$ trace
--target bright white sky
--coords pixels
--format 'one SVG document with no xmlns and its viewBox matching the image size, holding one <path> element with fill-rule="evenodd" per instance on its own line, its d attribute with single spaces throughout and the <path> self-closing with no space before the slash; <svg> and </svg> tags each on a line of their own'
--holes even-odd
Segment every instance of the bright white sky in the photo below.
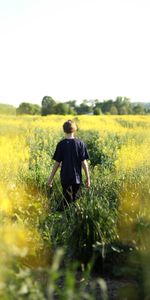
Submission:
<svg viewBox="0 0 150 300">
<path fill-rule="evenodd" d="M 16 106 L 23 102 L 30 102 L 40 104 L 43 97 L 48 95 L 59 101 L 91 99 L 114 99 L 118 96 L 127 96 L 133 101 L 137 101 L 150 102 L 150 41 L 149 37 L 150 23 L 150 5 L 149 0 L 0 0 L 0 102 L 12 104 Z"/>
</svg>

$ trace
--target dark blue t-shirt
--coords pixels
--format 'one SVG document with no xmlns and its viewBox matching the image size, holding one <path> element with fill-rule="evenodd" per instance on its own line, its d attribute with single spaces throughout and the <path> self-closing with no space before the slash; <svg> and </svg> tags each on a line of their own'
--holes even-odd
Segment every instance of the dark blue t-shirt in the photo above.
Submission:
<svg viewBox="0 0 150 300">
<path fill-rule="evenodd" d="M 55 160 L 58 162 L 62 162 L 60 176 L 61 174 L 61 183 L 64 184 L 80 184 L 82 181 L 81 162 L 84 160 L 89 158 L 89 156 L 85 145 L 83 141 L 79 139 L 75 138 L 71 139 L 65 138 L 57 144 L 55 152 L 53 158 Z"/>
</svg>

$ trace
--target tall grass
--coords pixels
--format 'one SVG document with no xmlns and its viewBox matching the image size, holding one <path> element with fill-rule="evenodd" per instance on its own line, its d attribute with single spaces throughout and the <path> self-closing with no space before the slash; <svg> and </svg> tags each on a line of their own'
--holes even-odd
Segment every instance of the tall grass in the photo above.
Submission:
<svg viewBox="0 0 150 300">
<path fill-rule="evenodd" d="M 61 127 L 67 117 L 61 116 L 42 117 L 38 116 L 6 117 L 2 116 L 0 120 L 0 219 L 1 230 L 0 240 L 1 254 L 0 291 L 6 294 L 5 299 L 16 299 L 15 293 L 19 299 L 53 299 L 58 293 L 58 299 L 78 299 L 77 295 L 84 299 L 84 292 L 86 295 L 85 299 L 95 299 L 92 292 L 88 294 L 85 287 L 77 293 L 73 270 L 65 269 L 66 278 L 63 282 L 64 290 L 57 290 L 58 284 L 57 279 L 61 277 L 59 266 L 53 275 L 53 266 L 58 247 L 64 248 L 63 264 L 77 260 L 81 266 L 88 266 L 91 259 L 95 259 L 94 269 L 102 275 L 106 273 L 115 276 L 133 276 L 141 281 L 142 298 L 148 295 L 150 287 L 150 279 L 147 265 L 150 257 L 149 240 L 150 216 L 149 210 L 150 182 L 150 118 L 146 116 L 82 116 L 76 117 L 78 128 L 77 136 L 85 140 L 90 156 L 91 189 L 87 190 L 83 183 L 81 197 L 74 205 L 70 206 L 63 212 L 58 211 L 59 204 L 62 196 L 59 173 L 57 173 L 52 190 L 47 187 L 47 181 L 53 165 L 52 156 L 58 141 L 64 137 Z M 35 279 L 36 274 L 40 274 L 41 268 L 50 284 L 42 283 Z M 103 299 L 107 298 L 106 292 Z M 45 294 L 43 287 L 47 289 Z M 72 294 L 76 292 L 76 298 Z"/>
</svg>

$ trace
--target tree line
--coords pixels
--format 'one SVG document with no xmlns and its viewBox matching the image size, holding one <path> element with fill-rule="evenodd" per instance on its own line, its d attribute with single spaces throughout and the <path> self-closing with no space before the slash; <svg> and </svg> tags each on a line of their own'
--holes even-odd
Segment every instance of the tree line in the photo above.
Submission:
<svg viewBox="0 0 150 300">
<path fill-rule="evenodd" d="M 16 114 L 20 115 L 21 114 L 39 115 L 46 116 L 52 114 L 60 114 L 64 115 L 69 114 L 73 115 L 90 114 L 98 115 L 105 114 L 116 115 L 139 114 L 150 114 L 150 103 L 146 106 L 140 103 L 131 103 L 130 99 L 126 97 L 117 97 L 115 101 L 111 99 L 100 102 L 98 99 L 92 100 L 88 100 L 84 99 L 79 105 L 76 100 L 72 100 L 64 102 L 56 102 L 53 98 L 49 96 L 45 96 L 42 100 L 41 105 L 24 102 L 22 102 L 16 110 Z"/>
</svg>

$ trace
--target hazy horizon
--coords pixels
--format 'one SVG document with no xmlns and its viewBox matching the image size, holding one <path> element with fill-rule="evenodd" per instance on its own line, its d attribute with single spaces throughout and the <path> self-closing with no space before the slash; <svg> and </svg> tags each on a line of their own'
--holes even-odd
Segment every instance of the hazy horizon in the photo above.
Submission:
<svg viewBox="0 0 150 300">
<path fill-rule="evenodd" d="M 150 102 L 150 87 L 149 83 L 150 63 L 150 44 L 148 40 L 150 24 L 149 11 L 150 5 L 148 0 L 30 0 L 0 0 L 0 32 L 1 36 L 0 59 L 1 68 L 0 69 L 0 103 L 11 104 L 16 107 L 22 102 L 26 102 L 35 103 L 40 105 L 44 96 L 51 96 L 54 100 L 63 102 L 75 99 L 80 102 L 84 99 L 98 99 L 101 101 L 111 99 L 115 100 L 117 96 L 123 96 L 130 98 L 132 102 Z"/>
</svg>

